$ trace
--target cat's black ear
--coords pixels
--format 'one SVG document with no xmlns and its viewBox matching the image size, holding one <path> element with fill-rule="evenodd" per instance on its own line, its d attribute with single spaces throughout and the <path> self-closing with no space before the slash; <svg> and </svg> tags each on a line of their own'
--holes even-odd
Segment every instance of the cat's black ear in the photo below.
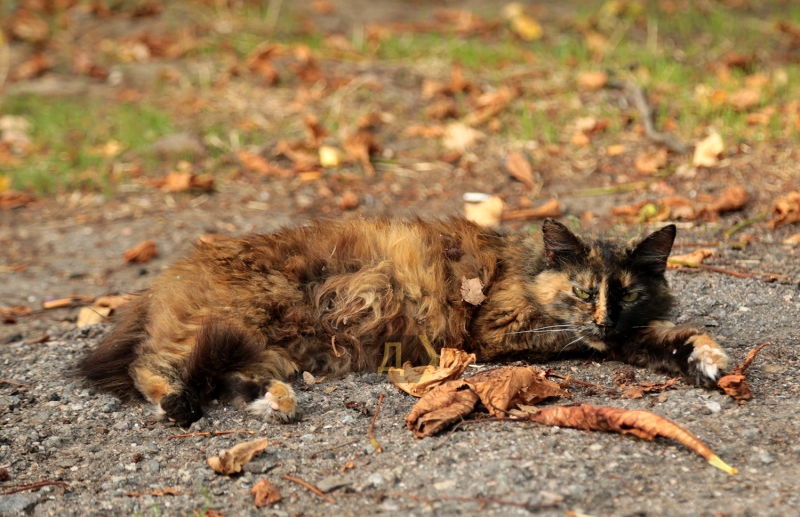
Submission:
<svg viewBox="0 0 800 517">
<path fill-rule="evenodd" d="M 668 225 L 653 233 L 636 246 L 631 255 L 635 265 L 648 271 L 655 274 L 662 274 L 666 271 L 667 261 L 673 245 L 676 233 L 676 225 Z"/>
<path fill-rule="evenodd" d="M 562 264 L 570 259 L 575 257 L 585 251 L 585 246 L 567 227 L 551 218 L 547 218 L 543 224 L 543 237 L 545 249 L 545 254 L 549 265 L 555 265 Z"/>
</svg>

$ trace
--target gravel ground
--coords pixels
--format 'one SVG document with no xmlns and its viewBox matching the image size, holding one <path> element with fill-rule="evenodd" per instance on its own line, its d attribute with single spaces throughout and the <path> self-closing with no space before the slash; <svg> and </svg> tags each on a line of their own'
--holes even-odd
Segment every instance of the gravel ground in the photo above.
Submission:
<svg viewBox="0 0 800 517">
<path fill-rule="evenodd" d="M 75 308 L 41 313 L 0 328 L 0 378 L 27 386 L 0 382 L 0 464 L 11 476 L 2 485 L 50 480 L 67 484 L 0 496 L 0 515 L 190 515 L 208 508 L 226 515 L 361 515 L 393 512 L 401 514 L 564 515 L 567 510 L 590 515 L 787 515 L 800 513 L 800 430 L 798 426 L 800 367 L 797 352 L 800 299 L 796 282 L 766 283 L 707 272 L 668 273 L 681 301 L 676 320 L 706 326 L 738 362 L 756 344 L 770 340 L 748 372 L 755 398 L 742 407 L 723 394 L 678 383 L 675 390 L 634 400 L 619 399 L 619 391 L 594 393 L 583 387 L 572 386 L 576 401 L 653 411 L 691 429 L 740 473 L 726 476 L 680 445 L 662 440 L 650 442 L 626 436 L 541 427 L 531 423 L 486 423 L 463 426 L 453 434 L 416 441 L 405 427 L 404 416 L 416 401 L 376 374 L 354 375 L 309 387 L 297 382 L 302 417 L 298 423 L 282 425 L 254 420 L 235 408 L 216 404 L 187 431 L 249 429 L 256 434 L 168 439 L 183 430 L 156 422 L 148 407 L 96 392 L 68 374 L 77 359 L 108 329 L 103 325 L 74 330 Z M 3 305 L 36 304 L 46 297 L 75 293 L 96 295 L 142 287 L 149 282 L 153 272 L 185 251 L 200 234 L 236 223 L 239 230 L 267 231 L 285 220 L 265 218 L 245 229 L 241 214 L 223 215 L 207 207 L 202 213 L 179 207 L 169 216 L 148 214 L 88 223 L 40 210 L 14 213 L 2 221 L 0 237 L 14 243 L 5 256 L 11 265 L 20 255 L 31 257 L 24 273 L 2 274 Z M 763 241 L 744 251 L 724 250 L 725 260 L 798 277 L 797 251 Z M 205 458 L 253 436 L 270 438 L 270 446 L 238 476 L 217 476 L 206 466 Z M 613 388 L 612 373 L 622 365 L 574 359 L 548 364 L 559 373 Z M 123 249 L 157 233 L 162 256 L 145 267 L 114 267 Z M 279 487 L 284 500 L 268 508 L 255 509 L 249 488 L 263 478 Z M 375 454 L 366 433 L 381 393 L 386 394 L 374 431 L 385 452 Z M 286 473 L 325 488 L 336 503 L 325 502 L 310 491 L 283 478 Z M 636 369 L 637 380 L 663 382 L 665 375 Z M 685 242 L 709 238 L 697 231 L 680 235 Z M 496 499 L 524 506 L 452 498 L 460 497 Z M 55 337 L 43 344 L 26 343 L 44 333 Z M 145 495 L 171 487 L 181 495 Z"/>
</svg>

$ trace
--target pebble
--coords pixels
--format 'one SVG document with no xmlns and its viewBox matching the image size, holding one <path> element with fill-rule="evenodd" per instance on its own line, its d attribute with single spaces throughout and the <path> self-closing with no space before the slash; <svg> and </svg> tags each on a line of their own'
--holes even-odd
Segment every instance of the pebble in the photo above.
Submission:
<svg viewBox="0 0 800 517">
<path fill-rule="evenodd" d="M 773 463 L 774 459 L 768 452 L 764 451 L 760 451 L 757 455 L 757 458 L 764 464 L 768 464 Z"/>
<path fill-rule="evenodd" d="M 716 414 L 720 413 L 721 409 L 721 406 L 719 402 L 713 401 L 708 401 L 705 405 L 708 414 Z"/>
<path fill-rule="evenodd" d="M 351 480 L 344 476 L 329 476 L 324 478 L 316 485 L 322 492 L 326 493 L 341 487 L 348 486 L 352 484 Z"/>
<path fill-rule="evenodd" d="M 383 475 L 377 472 L 369 476 L 367 480 L 367 483 L 375 487 L 379 487 L 385 485 L 387 481 Z"/>
</svg>

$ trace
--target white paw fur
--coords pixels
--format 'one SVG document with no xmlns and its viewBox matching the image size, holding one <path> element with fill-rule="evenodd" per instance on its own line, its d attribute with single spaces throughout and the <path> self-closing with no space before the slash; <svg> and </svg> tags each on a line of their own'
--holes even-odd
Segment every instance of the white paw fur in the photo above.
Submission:
<svg viewBox="0 0 800 517">
<path fill-rule="evenodd" d="M 275 382 L 269 389 L 275 391 L 277 395 L 270 390 L 261 398 L 255 400 L 248 405 L 246 409 L 249 413 L 260 416 L 267 416 L 279 421 L 286 422 L 293 420 L 296 414 L 296 397 L 292 388 L 288 385 L 282 382 Z"/>
<path fill-rule="evenodd" d="M 688 359 L 690 365 L 694 363 L 699 375 L 703 376 L 707 380 L 715 381 L 728 367 L 729 359 L 727 354 L 707 335 L 701 335 L 690 338 L 689 342 L 694 345 L 694 349 Z"/>
</svg>

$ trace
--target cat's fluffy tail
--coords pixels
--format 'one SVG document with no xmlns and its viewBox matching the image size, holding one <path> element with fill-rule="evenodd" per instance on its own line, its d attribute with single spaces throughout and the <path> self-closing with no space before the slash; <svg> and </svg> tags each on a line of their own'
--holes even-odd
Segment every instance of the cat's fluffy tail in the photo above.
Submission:
<svg viewBox="0 0 800 517">
<path fill-rule="evenodd" d="M 145 326 L 148 309 L 148 301 L 145 295 L 137 295 L 134 299 L 120 309 L 116 319 L 116 323 L 112 333 L 105 338 L 93 349 L 88 352 L 78 365 L 76 373 L 87 379 L 97 388 L 127 398 L 138 394 L 129 372 L 129 367 L 137 355 L 137 345 L 147 337 Z"/>
</svg>

